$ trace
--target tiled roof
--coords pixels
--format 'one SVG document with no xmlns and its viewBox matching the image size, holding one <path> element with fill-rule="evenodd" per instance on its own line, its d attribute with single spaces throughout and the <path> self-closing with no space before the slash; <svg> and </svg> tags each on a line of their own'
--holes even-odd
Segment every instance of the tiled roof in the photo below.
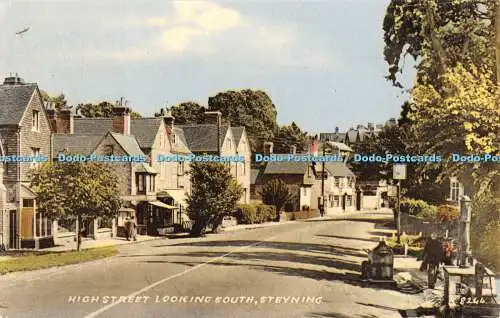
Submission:
<svg viewBox="0 0 500 318">
<path fill-rule="evenodd" d="M 53 134 L 53 151 L 55 156 L 62 152 L 67 151 L 74 153 L 87 155 L 91 153 L 95 148 L 103 137 L 102 135 L 85 135 L 77 134 L 79 135 L 63 134 Z"/>
<path fill-rule="evenodd" d="M 306 174 L 309 164 L 308 162 L 304 162 L 282 161 L 276 162 L 274 161 L 268 162 L 264 171 L 264 174 Z"/>
<path fill-rule="evenodd" d="M 326 162 L 325 164 L 325 168 L 331 175 L 336 176 L 343 177 L 350 176 L 348 177 L 353 177 L 355 176 L 353 172 L 347 167 L 345 163 L 339 162 Z"/>
<path fill-rule="evenodd" d="M 176 126 L 183 130 L 185 139 L 189 148 L 193 152 L 217 152 L 217 126 L 208 124 L 201 124 L 197 125 L 188 125 Z M 221 126 L 220 141 L 220 145 L 221 147 L 223 142 L 229 126 L 225 125 Z"/>
<path fill-rule="evenodd" d="M 323 141 L 344 142 L 346 137 L 346 133 L 320 133 L 320 140 Z"/>
<path fill-rule="evenodd" d="M 128 155 L 133 156 L 144 155 L 136 139 L 133 135 L 126 135 L 110 132 L 111 134 L 120 145 L 125 151 Z"/>
<path fill-rule="evenodd" d="M 131 134 L 135 136 L 141 148 L 150 148 L 152 147 L 161 124 L 163 119 L 159 117 L 154 117 L 152 118 L 135 118 L 131 120 Z"/>
<path fill-rule="evenodd" d="M 10 85 L 6 85 L 0 85 L 0 125 L 15 125 L 19 124 L 26 108 L 33 94 L 38 85 L 34 84 Z"/>
<path fill-rule="evenodd" d="M 103 136 L 110 130 L 112 130 L 112 118 L 74 118 L 73 125 L 74 123 L 74 134 L 91 135 L 99 135 Z"/>
<path fill-rule="evenodd" d="M 245 127 L 231 127 L 232 132 L 235 142 L 236 145 L 238 145 L 242 136 L 244 131 L 245 131 Z"/>
</svg>

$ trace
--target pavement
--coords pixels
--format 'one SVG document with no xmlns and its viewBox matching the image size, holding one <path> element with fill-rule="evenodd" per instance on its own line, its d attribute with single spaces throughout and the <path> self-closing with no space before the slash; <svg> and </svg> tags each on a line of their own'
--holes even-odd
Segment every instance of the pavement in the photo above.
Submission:
<svg viewBox="0 0 500 318">
<path fill-rule="evenodd" d="M 265 226 L 246 231 L 228 231 L 203 238 L 179 238 L 142 241 L 136 244 L 119 245 L 119 255 L 110 258 L 74 265 L 35 271 L 11 273 L 0 277 L 0 317 L 196 317 L 346 317 L 381 318 L 401 317 L 400 311 L 416 309 L 424 300 L 421 294 L 409 295 L 384 286 L 364 285 L 360 278 L 360 263 L 367 258 L 364 249 L 374 248 L 378 241 L 377 223 L 361 213 L 327 219 L 285 222 L 279 226 Z"/>
</svg>

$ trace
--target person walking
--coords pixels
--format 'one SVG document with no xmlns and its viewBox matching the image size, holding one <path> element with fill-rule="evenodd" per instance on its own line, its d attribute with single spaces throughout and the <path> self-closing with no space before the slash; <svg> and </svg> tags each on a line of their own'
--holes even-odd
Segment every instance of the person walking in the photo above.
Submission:
<svg viewBox="0 0 500 318">
<path fill-rule="evenodd" d="M 134 241 L 138 240 L 136 239 L 137 233 L 137 224 L 134 216 L 132 216 L 130 222 L 130 238 L 134 240 Z"/>
<path fill-rule="evenodd" d="M 124 226 L 125 230 L 125 236 L 127 241 L 131 240 L 130 239 L 130 233 L 131 223 L 129 218 L 127 217 L 125 220 Z"/>
<path fill-rule="evenodd" d="M 440 263 L 443 262 L 443 250 L 442 245 L 437 239 L 436 233 L 432 233 L 430 238 L 427 242 L 424 248 L 423 252 L 424 256 L 420 271 L 427 270 L 428 276 L 428 288 L 434 289 L 437 278 L 438 271 Z"/>
</svg>

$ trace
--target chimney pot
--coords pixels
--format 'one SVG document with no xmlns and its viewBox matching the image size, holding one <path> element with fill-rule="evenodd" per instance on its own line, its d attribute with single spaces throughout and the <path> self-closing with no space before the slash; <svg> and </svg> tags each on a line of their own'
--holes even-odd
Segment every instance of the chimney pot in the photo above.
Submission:
<svg viewBox="0 0 500 318">
<path fill-rule="evenodd" d="M 117 106 L 113 107 L 113 114 L 112 127 L 114 132 L 126 135 L 130 135 L 130 125 L 131 121 L 130 114 L 130 108 L 123 106 L 123 97 Z"/>
<path fill-rule="evenodd" d="M 273 154 L 273 142 L 264 142 L 264 155 L 268 155 Z"/>
</svg>

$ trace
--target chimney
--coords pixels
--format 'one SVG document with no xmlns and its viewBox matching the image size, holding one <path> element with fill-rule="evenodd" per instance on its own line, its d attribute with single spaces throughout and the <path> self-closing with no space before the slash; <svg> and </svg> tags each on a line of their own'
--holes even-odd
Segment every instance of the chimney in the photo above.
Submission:
<svg viewBox="0 0 500 318">
<path fill-rule="evenodd" d="M 174 126 L 175 117 L 174 117 L 169 109 L 161 109 L 161 112 L 160 112 L 163 118 L 165 124 L 167 128 L 173 130 Z"/>
<path fill-rule="evenodd" d="M 55 108 L 52 102 L 45 102 L 44 105 L 50 126 L 51 130 L 53 133 L 57 133 L 57 116 Z"/>
<path fill-rule="evenodd" d="M 12 76 L 12 74 L 4 79 L 3 85 L 21 85 L 25 84 L 24 80 L 21 77 L 20 78 L 16 72 L 15 76 Z"/>
<path fill-rule="evenodd" d="M 74 133 L 73 129 L 74 125 L 73 120 L 73 114 L 71 110 L 72 109 L 66 108 L 65 109 L 61 109 L 55 118 L 55 128 L 57 133 L 72 134 Z"/>
<path fill-rule="evenodd" d="M 273 142 L 264 142 L 264 155 L 268 156 L 269 155 L 273 154 Z"/>
<path fill-rule="evenodd" d="M 222 116 L 221 112 L 217 111 L 209 111 L 204 113 L 205 117 L 205 123 L 208 124 L 212 124 L 217 126 L 217 152 L 220 156 L 221 152 L 221 122 Z"/>
<path fill-rule="evenodd" d="M 112 131 L 118 133 L 126 135 L 130 135 L 130 126 L 131 122 L 130 113 L 130 108 L 123 104 L 123 98 L 121 98 L 120 102 L 116 105 L 113 108 Z"/>
<path fill-rule="evenodd" d="M 292 145 L 290 148 L 290 153 L 294 155 L 296 154 L 297 147 L 295 146 L 297 145 Z"/>
<path fill-rule="evenodd" d="M 208 111 L 204 113 L 205 119 L 205 124 L 221 125 L 221 119 L 222 115 L 221 112 L 217 111 Z"/>
<path fill-rule="evenodd" d="M 338 134 L 339 132 L 339 127 L 337 127 L 339 126 L 335 127 L 335 133 Z"/>
</svg>

